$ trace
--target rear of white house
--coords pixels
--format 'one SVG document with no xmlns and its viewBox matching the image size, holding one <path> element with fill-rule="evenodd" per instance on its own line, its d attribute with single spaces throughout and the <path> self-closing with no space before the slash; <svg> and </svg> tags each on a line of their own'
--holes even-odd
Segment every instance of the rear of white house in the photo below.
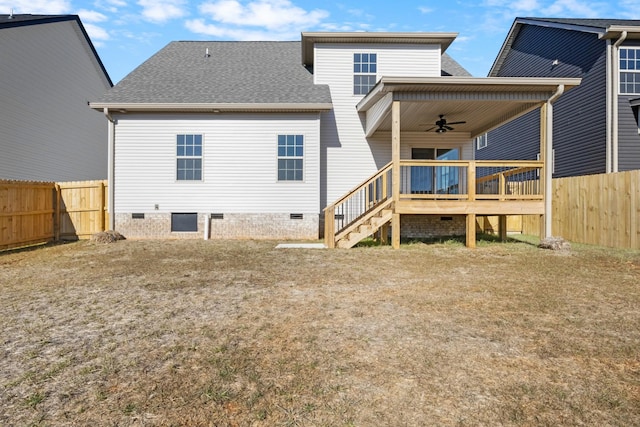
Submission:
<svg viewBox="0 0 640 427">
<path fill-rule="evenodd" d="M 366 138 L 363 116 L 355 107 L 382 76 L 433 77 L 469 74 L 444 52 L 455 38 L 455 33 L 303 33 L 301 42 L 173 42 L 146 61 L 100 99 L 91 103 L 92 108 L 102 111 L 109 120 L 111 227 L 132 238 L 196 238 L 208 234 L 212 238 L 318 239 L 323 233 L 323 208 L 392 160 L 389 139 L 379 134 Z M 406 136 L 413 144 L 402 148 L 411 159 L 411 147 L 438 147 L 455 153 L 455 158 L 474 155 L 469 134 L 437 139 L 422 132 Z"/>
<path fill-rule="evenodd" d="M 248 113 L 122 114 L 117 118 L 115 153 L 115 227 L 128 236 L 161 237 L 192 237 L 203 232 L 205 220 L 211 223 L 211 235 L 220 238 L 279 238 L 302 239 L 318 238 L 319 188 L 320 121 L 318 112 L 305 113 Z"/>
</svg>

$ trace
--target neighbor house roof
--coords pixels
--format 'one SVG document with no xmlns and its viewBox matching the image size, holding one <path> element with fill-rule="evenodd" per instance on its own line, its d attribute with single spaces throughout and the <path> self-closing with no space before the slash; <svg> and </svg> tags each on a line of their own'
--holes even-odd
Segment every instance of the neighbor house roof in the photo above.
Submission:
<svg viewBox="0 0 640 427">
<path fill-rule="evenodd" d="M 328 85 L 314 85 L 312 73 L 300 63 L 300 42 L 248 41 L 176 41 L 170 43 L 133 71 L 98 100 L 91 103 L 91 108 L 123 108 L 129 110 L 207 110 L 325 110 L 331 108 L 331 98 Z"/>
<path fill-rule="evenodd" d="M 114 85 L 113 84 L 96 50 L 78 16 L 76 15 L 43 15 L 21 14 L 0 14 L 0 30 L 4 29 L 30 26 L 72 21 L 76 22 L 81 39 L 85 42 L 88 49 L 93 55 L 99 68 L 104 74 L 110 86 Z"/>
<path fill-rule="evenodd" d="M 602 39 L 618 38 L 623 31 L 627 31 L 626 38 L 633 39 L 640 39 L 640 20 L 606 19 L 561 18 L 550 18 L 518 17 L 514 21 L 505 41 L 489 73 L 489 76 L 497 76 L 498 71 L 502 65 L 521 29 L 523 25 L 532 25 L 584 32 L 596 34 Z"/>
</svg>

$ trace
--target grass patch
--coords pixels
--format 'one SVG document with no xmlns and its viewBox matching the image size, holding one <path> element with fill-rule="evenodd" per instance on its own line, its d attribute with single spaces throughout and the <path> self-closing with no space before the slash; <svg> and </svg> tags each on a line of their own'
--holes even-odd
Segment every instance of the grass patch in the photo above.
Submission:
<svg viewBox="0 0 640 427">
<path fill-rule="evenodd" d="M 275 242 L 165 241 L 123 241 L 108 246 L 82 242 L 0 254 L 0 338 L 3 344 L 0 360 L 0 425 L 360 425 L 635 425 L 640 417 L 640 252 L 574 245 L 568 254 L 537 249 L 535 238 L 511 236 L 505 243 L 480 235 L 476 250 L 465 249 L 463 240 L 411 241 L 394 250 L 386 246 L 345 250 L 275 250 Z"/>
</svg>

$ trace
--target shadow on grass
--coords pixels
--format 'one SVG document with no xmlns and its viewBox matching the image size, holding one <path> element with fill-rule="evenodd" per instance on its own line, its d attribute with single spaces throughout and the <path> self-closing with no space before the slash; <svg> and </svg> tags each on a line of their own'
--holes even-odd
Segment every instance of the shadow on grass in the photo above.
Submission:
<svg viewBox="0 0 640 427">
<path fill-rule="evenodd" d="M 501 240 L 498 235 L 482 233 L 477 233 L 476 245 L 511 243 L 523 243 L 533 246 L 537 246 L 539 242 L 539 238 L 535 236 L 515 234 L 507 236 L 506 240 Z M 466 242 L 466 238 L 463 234 L 462 236 L 452 236 L 425 238 L 401 238 L 401 245 L 421 244 L 438 245 L 443 245 L 464 246 Z M 355 247 L 372 247 L 383 246 L 379 240 L 369 237 L 359 242 Z"/>
<path fill-rule="evenodd" d="M 68 244 L 77 242 L 78 240 L 69 241 L 65 240 L 56 241 L 39 243 L 13 248 L 0 249 L 0 256 L 4 255 L 36 251 L 45 248 L 60 246 Z"/>
</svg>

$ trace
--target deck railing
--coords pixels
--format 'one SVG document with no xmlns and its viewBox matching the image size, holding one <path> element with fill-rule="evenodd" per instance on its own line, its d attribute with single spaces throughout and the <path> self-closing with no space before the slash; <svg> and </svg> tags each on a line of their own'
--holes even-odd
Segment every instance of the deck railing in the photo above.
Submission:
<svg viewBox="0 0 640 427">
<path fill-rule="evenodd" d="M 536 200 L 542 198 L 542 190 L 540 184 L 540 174 L 542 167 L 542 162 L 534 161 L 472 161 L 402 160 L 401 165 L 400 199 L 449 200 L 476 200 L 489 199 L 503 200 L 532 199 Z"/>
<path fill-rule="evenodd" d="M 542 200 L 543 194 L 540 178 L 542 174 L 543 161 L 508 161 L 426 160 L 400 160 L 400 193 L 397 201 L 409 200 L 418 201 L 442 200 L 461 201 L 486 200 Z M 392 166 L 390 162 L 368 179 L 325 208 L 325 239 L 331 247 L 332 238 L 383 203 L 393 199 L 392 182 Z"/>
</svg>

